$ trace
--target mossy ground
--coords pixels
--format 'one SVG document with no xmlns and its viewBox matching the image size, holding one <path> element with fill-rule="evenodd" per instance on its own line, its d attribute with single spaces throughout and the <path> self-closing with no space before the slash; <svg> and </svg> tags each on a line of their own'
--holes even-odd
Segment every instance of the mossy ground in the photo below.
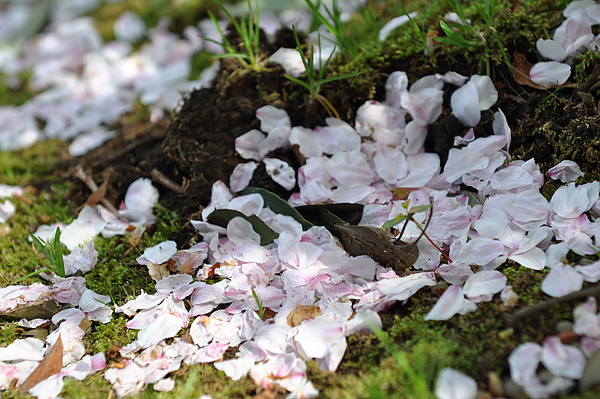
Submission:
<svg viewBox="0 0 600 399">
<path fill-rule="evenodd" d="M 429 290 L 421 290 L 404 305 L 397 304 L 384 315 L 384 341 L 373 334 L 359 334 L 348 338 L 348 349 L 337 373 L 323 373 L 313 361 L 308 363 L 309 377 L 325 398 L 431 398 L 436 374 L 445 366 L 451 366 L 476 378 L 481 389 L 488 389 L 487 374 L 490 370 L 506 378 L 508 372 L 507 357 L 518 344 L 530 341 L 539 342 L 547 335 L 555 334 L 557 322 L 571 319 L 574 303 L 567 303 L 527 318 L 511 329 L 505 324 L 505 317 L 516 310 L 503 307 L 499 300 L 479 305 L 478 311 L 443 322 L 425 322 L 424 317 L 439 296 Z M 491 43 L 489 50 L 493 81 L 502 85 L 500 105 L 510 119 L 515 141 L 514 157 L 525 159 L 534 157 L 545 170 L 564 159 L 576 160 L 586 172 L 585 182 L 599 179 L 599 119 L 593 108 L 600 98 L 600 87 L 593 82 L 598 78 L 598 54 L 589 53 L 578 57 L 572 78 L 578 89 L 540 91 L 516 85 L 496 43 Z M 324 86 L 322 93 L 332 101 L 344 119 L 352 123 L 357 105 L 369 99 L 383 100 L 386 75 L 395 70 L 406 70 L 412 82 L 425 74 L 455 70 L 466 75 L 485 72 L 478 47 L 456 52 L 441 46 L 431 57 L 422 53 L 426 46 L 413 26 L 408 25 L 394 32 L 384 44 L 377 40 L 377 32 L 386 21 L 403 13 L 396 1 L 371 2 L 371 11 L 355 16 L 348 31 L 355 39 L 355 48 L 347 49 L 331 64 L 330 73 L 338 75 L 365 69 L 365 75 Z M 0 228 L 0 286 L 8 286 L 43 263 L 26 238 L 42 223 L 71 222 L 82 202 L 73 192 L 81 190 L 81 185 L 70 176 L 65 142 L 47 141 L 19 153 L 0 153 L 0 178 L 2 183 L 30 187 L 22 198 L 13 200 L 18 209 L 16 215 Z M 145 248 L 172 237 L 183 243 L 182 235 L 189 209 L 182 214 L 175 201 L 166 200 L 157 209 L 158 223 L 155 231 L 146 233 L 138 245 L 132 246 L 125 237 L 99 238 L 95 240 L 100 262 L 86 277 L 87 286 L 97 292 L 110 295 L 114 303 L 121 304 L 143 291 L 153 293 L 153 282 L 135 260 Z M 532 61 L 536 60 L 535 42 L 539 37 L 547 38 L 562 19 L 561 12 L 569 1 L 528 0 L 521 2 L 501 1 L 495 26 L 506 49 L 519 49 Z M 148 388 L 136 398 L 196 398 L 204 393 L 216 398 L 248 398 L 260 393 L 248 377 L 234 382 L 209 364 L 183 368 L 173 374 L 177 382 L 174 392 L 162 393 Z M 112 22 L 123 10 L 130 9 L 140 13 L 150 27 L 163 15 L 172 16 L 171 27 L 175 32 L 205 16 L 207 8 L 215 6 L 205 1 L 190 1 L 180 8 L 171 6 L 171 1 L 130 1 L 105 5 L 97 14 L 97 24 L 105 39 L 111 39 Z M 109 324 L 93 326 L 84 341 L 90 355 L 101 351 L 108 353 L 134 339 L 136 332 L 125 328 L 127 318 L 117 314 Z M 519 296 L 518 309 L 546 300 L 539 285 L 546 273 L 529 270 L 509 262 L 500 269 Z M 271 80 L 248 78 L 259 103 L 303 102 L 302 91 L 279 77 Z M 62 396 L 66 398 L 110 398 L 110 385 L 99 373 L 83 381 L 67 380 Z M 439 31 L 439 18 L 448 11 L 444 2 L 415 1 L 406 5 L 407 11 L 422 10 L 415 21 L 424 35 Z M 0 104 L 21 104 L 31 95 L 26 88 L 15 92 L 0 84 Z M 134 113 L 123 119 L 123 131 L 147 124 L 148 111 L 139 103 Z M 27 333 L 13 323 L 0 323 L 0 345 L 8 344 Z M 215 179 L 194 169 L 188 175 L 182 166 L 178 179 L 204 178 L 207 186 Z M 297 119 L 315 117 L 321 120 L 326 116 L 324 110 L 306 107 Z M 199 54 L 194 61 L 195 74 L 210 62 L 205 54 Z M 490 118 L 485 116 L 476 133 L 489 134 Z M 600 390 L 596 389 L 569 398 L 597 398 Z M 175 115 L 171 126 L 179 126 L 187 120 L 184 115 Z M 478 24 L 476 11 L 470 5 L 464 11 Z M 543 193 L 549 197 L 558 185 L 547 184 Z M 140 174 L 140 164 L 126 165 L 127 170 Z M 4 399 L 25 397 L 13 392 L 3 392 Z M 25 284 L 41 281 L 34 276 L 21 282 Z M 125 182 L 117 190 L 122 199 Z M 452 137 L 463 132 L 454 130 L 447 133 Z M 451 126 L 448 115 L 442 124 Z"/>
</svg>

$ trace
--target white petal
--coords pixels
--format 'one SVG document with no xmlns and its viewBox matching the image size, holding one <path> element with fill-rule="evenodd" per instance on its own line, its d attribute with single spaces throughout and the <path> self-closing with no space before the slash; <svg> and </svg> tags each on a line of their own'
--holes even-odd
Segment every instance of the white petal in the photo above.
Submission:
<svg viewBox="0 0 600 399">
<path fill-rule="evenodd" d="M 284 126 L 291 127 L 291 122 L 289 117 L 286 111 L 282 109 L 269 105 L 267 105 L 260 108 L 256 111 L 256 116 L 261 122 L 261 129 L 263 132 L 270 133 L 274 129 L 279 126 Z"/>
<path fill-rule="evenodd" d="M 238 153 L 242 158 L 246 159 L 261 160 L 260 156 L 258 151 L 260 143 L 266 138 L 266 135 L 257 129 L 253 129 L 235 139 L 235 148 Z"/>
<path fill-rule="evenodd" d="M 449 367 L 445 367 L 439 374 L 436 384 L 435 395 L 437 399 L 475 399 L 477 396 L 477 385 L 474 379 L 471 377 L 455 370 Z"/>
<path fill-rule="evenodd" d="M 532 67 L 530 71 L 530 76 L 531 80 L 541 86 L 546 87 L 559 86 L 565 83 L 571 74 L 571 67 L 567 64 L 551 61 L 549 62 L 539 62 Z"/>
<path fill-rule="evenodd" d="M 507 144 L 505 148 L 508 152 L 511 142 L 511 130 L 508 124 L 506 117 L 502 111 L 499 109 L 494 115 L 494 119 L 492 127 L 495 135 L 505 136 Z"/>
<path fill-rule="evenodd" d="M 164 339 L 173 337 L 180 331 L 184 324 L 182 319 L 172 314 L 161 314 L 151 323 L 140 331 L 137 339 L 141 348 L 146 348 L 156 344 Z"/>
<path fill-rule="evenodd" d="M 333 344 L 341 340 L 345 341 L 345 337 L 343 325 L 336 321 L 328 317 L 322 316 L 317 316 L 316 318 L 302 323 L 298 328 L 294 340 L 299 351 L 307 358 L 321 358 L 325 356 Z"/>
<path fill-rule="evenodd" d="M 237 192 L 241 191 L 246 188 L 249 184 L 252 178 L 254 172 L 258 165 L 256 162 L 251 161 L 246 163 L 239 163 L 234 169 L 230 177 L 230 188 L 232 192 Z"/>
<path fill-rule="evenodd" d="M 452 111 L 459 121 L 465 126 L 474 127 L 479 123 L 481 116 L 477 86 L 472 82 L 468 82 L 454 92 L 451 97 L 451 105 Z"/>
<path fill-rule="evenodd" d="M 557 165 L 548 170 L 548 176 L 554 180 L 559 180 L 564 183 L 568 183 L 577 180 L 578 177 L 582 177 L 584 174 L 581 170 L 578 164 L 573 161 L 567 160 L 563 160 Z"/>
<path fill-rule="evenodd" d="M 554 297 L 561 297 L 573 292 L 579 291 L 582 288 L 584 279 L 582 275 L 575 270 L 572 266 L 559 264 L 551 269 L 542 282 L 541 287 L 542 291 L 548 295 Z"/>
<path fill-rule="evenodd" d="M 280 48 L 274 53 L 269 57 L 269 60 L 276 63 L 280 65 L 284 68 L 286 74 L 290 75 L 294 77 L 298 77 L 306 71 L 300 54 L 297 49 L 284 48 Z"/>
<path fill-rule="evenodd" d="M 580 379 L 583 373 L 583 370 L 586 364 L 586 360 L 584 354 L 577 348 L 570 345 L 564 345 L 558 336 L 549 336 L 544 339 L 544 342 L 541 361 L 544 365 L 553 375 L 565 377 L 573 379 Z"/>
<path fill-rule="evenodd" d="M 465 299 L 461 287 L 457 285 L 452 285 L 445 291 L 425 317 L 425 320 L 435 320 L 440 321 L 449 319 L 462 310 L 465 305 Z"/>
<path fill-rule="evenodd" d="M 488 301 L 492 299 L 493 295 L 503 290 L 506 286 L 507 279 L 505 275 L 495 270 L 488 270 L 484 271 L 481 271 L 471 276 L 466 282 L 463 288 L 464 295 L 475 302 Z"/>
<path fill-rule="evenodd" d="M 478 94 L 479 106 L 480 112 L 488 109 L 496 103 L 498 97 L 498 93 L 490 77 L 486 75 L 472 75 L 469 81 L 474 83 L 477 89 Z"/>
<path fill-rule="evenodd" d="M 500 242 L 483 237 L 478 237 L 473 239 L 463 246 L 460 251 L 456 260 L 457 262 L 465 264 L 471 264 L 483 266 L 491 262 L 501 256 L 504 251 L 504 246 Z"/>
<path fill-rule="evenodd" d="M 396 17 L 389 21 L 383 26 L 379 32 L 378 37 L 381 42 L 385 41 L 391 32 L 398 27 L 406 24 L 409 20 L 409 16 L 414 19 L 418 14 L 417 12 L 413 12 L 407 15 L 403 15 Z"/>
<path fill-rule="evenodd" d="M 559 43 L 554 40 L 550 39 L 544 39 L 540 38 L 536 43 L 536 47 L 539 52 L 544 58 L 559 62 L 563 61 L 567 55 L 563 47 Z"/>
<path fill-rule="evenodd" d="M 265 158 L 263 161 L 265 165 L 267 172 L 273 180 L 287 190 L 292 190 L 296 184 L 295 170 L 287 163 L 281 160 L 274 158 Z"/>
</svg>

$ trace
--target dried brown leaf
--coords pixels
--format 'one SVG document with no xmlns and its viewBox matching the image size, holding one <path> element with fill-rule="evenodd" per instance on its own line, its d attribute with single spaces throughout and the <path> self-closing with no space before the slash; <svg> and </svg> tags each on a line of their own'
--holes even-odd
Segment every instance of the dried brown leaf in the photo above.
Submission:
<svg viewBox="0 0 600 399">
<path fill-rule="evenodd" d="M 60 372 L 62 367 L 63 353 L 63 346 L 60 334 L 55 343 L 48 351 L 45 357 L 38 365 L 25 381 L 19 387 L 18 392 L 26 394 L 32 388 L 40 382 Z"/>
<path fill-rule="evenodd" d="M 299 305 L 287 316 L 288 326 L 295 327 L 301 324 L 304 320 L 309 319 L 313 319 L 318 316 L 322 315 L 321 309 L 317 306 L 313 305 L 309 306 L 303 305 Z"/>
</svg>

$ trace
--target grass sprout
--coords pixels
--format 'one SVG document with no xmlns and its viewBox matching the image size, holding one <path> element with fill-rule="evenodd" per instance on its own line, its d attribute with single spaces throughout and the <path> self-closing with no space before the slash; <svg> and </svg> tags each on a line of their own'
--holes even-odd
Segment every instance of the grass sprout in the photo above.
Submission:
<svg viewBox="0 0 600 399">
<path fill-rule="evenodd" d="M 253 297 L 254 298 L 258 308 L 258 312 L 257 312 L 260 319 L 264 321 L 264 315 L 265 309 L 262 303 L 254 289 L 251 289 L 251 290 Z"/>
<path fill-rule="evenodd" d="M 483 29 L 479 28 L 471 23 L 467 18 L 461 0 L 446 0 L 446 2 L 454 13 L 459 17 L 461 23 L 452 23 L 451 25 L 440 19 L 440 26 L 446 35 L 446 37 L 437 37 L 435 41 L 452 46 L 457 50 L 463 49 L 472 50 L 483 47 L 484 56 L 486 68 L 486 74 L 490 76 L 490 50 L 489 45 L 491 40 L 496 43 L 504 61 L 509 65 L 511 64 L 497 32 L 494 26 L 496 15 L 498 11 L 498 0 L 484 0 L 475 5 L 475 9 L 484 22 Z"/>
<path fill-rule="evenodd" d="M 429 355 L 424 351 L 422 347 L 415 347 L 410 355 L 400 349 L 397 345 L 393 343 L 389 336 L 379 328 L 371 326 L 372 331 L 380 341 L 385 349 L 392 357 L 398 372 L 397 377 L 392 385 L 382 384 L 375 380 L 367 384 L 367 391 L 370 398 L 390 398 L 389 388 L 396 390 L 401 396 L 393 395 L 393 397 L 402 397 L 424 399 L 431 399 L 435 398 L 433 391 L 434 382 L 444 365 L 444 361 L 442 357 Z"/>
<path fill-rule="evenodd" d="M 250 0 L 248 0 L 248 13 L 247 18 L 240 18 L 239 23 L 231 13 L 219 0 L 214 0 L 227 16 L 233 27 L 240 37 L 242 41 L 240 46 L 243 51 L 237 51 L 233 44 L 229 40 L 221 28 L 215 15 L 209 11 L 208 14 L 218 31 L 221 37 L 221 42 L 205 37 L 204 39 L 219 45 L 224 48 L 225 54 L 215 55 L 218 58 L 236 58 L 243 68 L 258 72 L 265 70 L 266 66 L 267 58 L 262 56 L 260 52 L 260 32 L 259 19 L 260 15 L 259 8 L 253 9 Z"/>
<path fill-rule="evenodd" d="M 309 91 L 310 101 L 318 101 L 326 110 L 330 117 L 334 117 L 341 119 L 340 115 L 331 102 L 324 96 L 320 94 L 321 86 L 327 83 L 351 77 L 357 76 L 367 71 L 359 71 L 347 74 L 325 78 L 324 75 L 327 67 L 335 52 L 333 50 L 324 63 L 322 61 L 320 35 L 318 41 L 319 55 L 318 57 L 319 67 L 315 69 L 315 55 L 314 46 L 310 46 L 309 51 L 309 56 L 307 57 L 304 52 L 295 28 L 293 26 L 293 33 L 301 59 L 306 71 L 307 82 L 286 74 L 284 76 L 291 81 L 301 85 Z"/>
<path fill-rule="evenodd" d="M 51 272 L 63 278 L 66 277 L 63 254 L 62 251 L 62 245 L 60 241 L 61 230 L 57 227 L 52 241 L 48 240 L 44 245 L 35 235 L 31 235 L 34 244 L 37 248 L 44 256 L 49 263 L 50 267 L 35 271 L 24 276 L 18 279 L 16 282 L 29 277 L 45 272 Z"/>
<path fill-rule="evenodd" d="M 336 45 L 342 50 L 346 50 L 351 53 L 356 52 L 356 46 L 354 41 L 347 34 L 347 24 L 342 19 L 342 9 L 336 0 L 333 1 L 331 8 L 321 4 L 320 0 L 315 3 L 311 0 L 305 0 L 307 5 L 312 11 L 315 21 L 325 26 L 328 31 L 335 37 Z M 326 15 L 325 15 L 320 11 L 321 5 L 325 11 Z M 310 29 L 314 28 L 314 22 Z"/>
</svg>

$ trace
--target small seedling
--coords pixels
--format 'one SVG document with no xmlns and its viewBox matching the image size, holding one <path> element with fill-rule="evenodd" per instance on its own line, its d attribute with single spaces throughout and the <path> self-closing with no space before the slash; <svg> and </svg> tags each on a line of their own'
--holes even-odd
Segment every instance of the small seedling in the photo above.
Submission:
<svg viewBox="0 0 600 399">
<path fill-rule="evenodd" d="M 251 289 L 252 294 L 254 299 L 255 299 L 258 309 L 258 315 L 260 318 L 260 319 L 264 321 L 264 314 L 265 310 L 263 306 L 262 302 L 258 297 L 254 289 Z"/>
<path fill-rule="evenodd" d="M 315 71 L 315 60 L 314 47 L 310 45 L 309 52 L 309 57 L 305 55 L 296 31 L 293 26 L 293 33 L 301 59 L 306 71 L 307 83 L 301 80 L 286 74 L 284 76 L 290 80 L 301 85 L 309 91 L 310 101 L 318 101 L 325 109 L 330 117 L 334 117 L 341 119 L 339 114 L 331 102 L 325 97 L 319 93 L 322 85 L 338 80 L 360 75 L 367 71 L 360 71 L 342 75 L 324 78 L 324 74 L 327 67 L 334 54 L 334 50 L 323 64 L 321 60 L 321 48 L 320 35 L 318 40 L 319 56 L 319 69 Z"/>
<path fill-rule="evenodd" d="M 448 37 L 440 37 L 436 38 L 437 42 L 453 46 L 456 50 L 465 49 L 473 50 L 483 46 L 484 57 L 486 64 L 486 75 L 490 75 L 490 52 L 489 45 L 491 39 L 497 44 L 503 58 L 507 65 L 511 65 L 508 57 L 502 44 L 497 31 L 494 26 L 495 18 L 497 11 L 498 0 L 486 0 L 476 5 L 476 9 L 479 15 L 483 19 L 484 23 L 483 29 L 479 29 L 470 22 L 467 18 L 461 0 L 445 0 L 453 12 L 457 15 L 461 22 L 451 26 L 442 20 L 440 22 L 440 27 Z"/>
<path fill-rule="evenodd" d="M 352 54 L 354 54 L 356 50 L 356 43 L 346 34 L 347 28 L 346 23 L 342 19 L 342 10 L 337 1 L 338 0 L 334 0 L 331 8 L 321 4 L 320 0 L 315 3 L 310 0 L 304 0 L 313 13 L 314 20 L 310 30 L 315 30 L 317 27 L 315 21 L 325 26 L 330 33 L 334 35 L 338 49 L 346 50 Z M 325 11 L 327 15 L 325 15 L 320 11 L 321 5 Z"/>
<path fill-rule="evenodd" d="M 214 0 L 227 16 L 235 30 L 242 40 L 241 47 L 242 51 L 237 51 L 221 28 L 215 15 L 209 11 L 208 15 L 215 25 L 221 37 L 222 42 L 217 41 L 206 37 L 204 39 L 219 45 L 224 49 L 225 53 L 220 55 L 216 55 L 217 58 L 236 58 L 243 68 L 258 72 L 265 70 L 266 66 L 267 58 L 261 55 L 260 50 L 260 40 L 259 11 L 258 6 L 254 13 L 250 0 L 248 0 L 248 15 L 246 19 L 240 18 L 239 22 L 235 19 L 229 10 L 218 0 Z"/>
<path fill-rule="evenodd" d="M 61 230 L 57 228 L 52 241 L 48 240 L 46 244 L 42 243 L 35 235 L 31 235 L 34 244 L 43 255 L 50 265 L 50 267 L 35 271 L 24 276 L 18 279 L 17 282 L 26 278 L 45 272 L 51 272 L 60 277 L 66 277 L 66 275 L 62 250 L 62 245 L 60 241 Z"/>
</svg>

